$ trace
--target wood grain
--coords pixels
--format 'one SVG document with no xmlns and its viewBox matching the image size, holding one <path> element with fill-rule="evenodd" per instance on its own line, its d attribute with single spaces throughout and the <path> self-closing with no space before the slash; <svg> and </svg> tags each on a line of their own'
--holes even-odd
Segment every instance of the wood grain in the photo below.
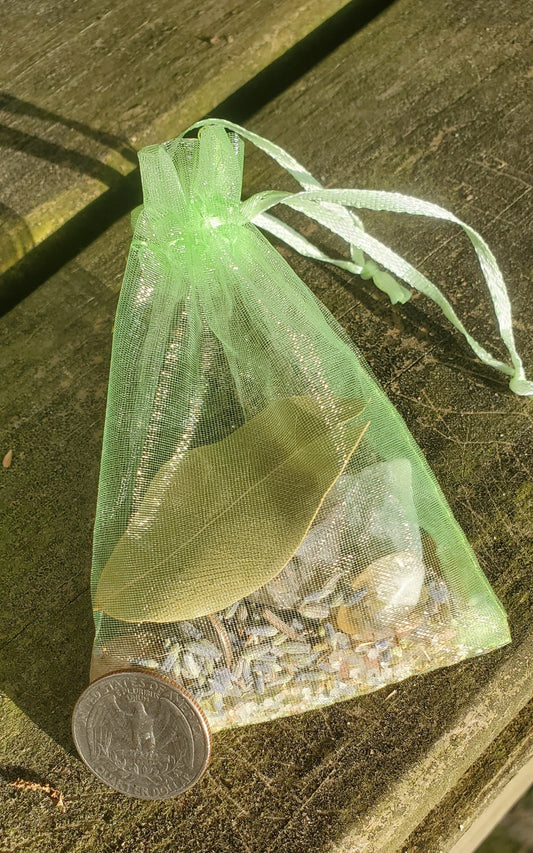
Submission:
<svg viewBox="0 0 533 853">
<path fill-rule="evenodd" d="M 419 825 L 406 842 L 405 849 L 412 853 L 438 853 L 442 848 L 440 839 L 445 839 L 446 849 L 450 853 L 473 853 L 482 841 L 533 780 L 533 702 L 529 702 L 522 710 L 490 745 L 450 791 Z"/>
<path fill-rule="evenodd" d="M 15 0 L 7 0 L 0 7 L 2 50 L 0 54 L 0 148 L 4 149 L 0 176 L 0 273 L 6 270 L 137 167 L 136 150 L 146 144 L 177 135 L 192 122 L 208 112 L 345 5 L 347 0 L 264 0 L 220 2 L 215 1 L 127 0 L 113 4 L 98 0 L 80 3 L 69 0 L 33 0 L 23 6 Z"/>
<path fill-rule="evenodd" d="M 3 375 L 0 406 L 7 414 L 0 443 L 0 455 L 13 448 L 12 465 L 2 473 L 4 517 L 1 681 L 5 724 L 0 732 L 6 849 L 171 853 L 302 853 L 311 849 L 328 853 L 448 852 L 457 840 L 454 791 L 463 791 L 460 822 L 471 824 L 498 791 L 498 744 L 513 742 L 509 775 L 529 758 L 531 724 L 517 725 L 533 693 L 531 600 L 533 521 L 531 402 L 510 395 L 504 378 L 478 363 L 438 312 L 421 297 L 394 309 L 371 285 L 291 255 L 291 263 L 352 335 L 417 439 L 510 617 L 513 643 L 506 649 L 319 712 L 216 735 L 212 768 L 201 784 L 177 800 L 152 805 L 116 795 L 91 778 L 74 755 L 68 732 L 71 706 L 86 682 L 92 626 L 88 588 L 90 552 L 113 314 L 129 241 L 129 223 L 123 220 L 12 311 L 2 329 Z M 447 206 L 485 235 L 504 269 L 515 310 L 517 341 L 531 374 L 533 369 L 527 225 L 531 218 L 530 164 L 522 143 L 531 119 L 527 96 L 531 34 L 526 6 L 498 0 L 400 0 L 390 9 L 253 118 L 249 126 L 286 147 L 328 185 L 374 187 L 408 192 Z M 466 242 L 454 230 L 396 217 L 364 217 L 368 227 L 426 272 L 447 292 L 482 343 L 499 349 L 485 294 Z M 290 185 L 261 156 L 249 153 L 247 191 Z M 62 791 L 65 813 L 37 793 L 8 785 L 19 777 Z M 463 780 L 492 755 L 495 769 L 481 796 Z"/>
</svg>

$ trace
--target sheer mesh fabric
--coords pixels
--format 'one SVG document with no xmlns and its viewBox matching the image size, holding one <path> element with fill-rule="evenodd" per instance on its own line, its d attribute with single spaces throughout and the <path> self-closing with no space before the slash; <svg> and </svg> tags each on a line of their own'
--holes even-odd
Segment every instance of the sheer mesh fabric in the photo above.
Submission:
<svg viewBox="0 0 533 853">
<path fill-rule="evenodd" d="M 245 220 L 241 213 L 242 142 L 220 127 L 205 127 L 197 140 L 178 140 L 140 152 L 144 205 L 135 215 L 134 234 L 116 316 L 95 532 L 92 583 L 96 628 L 91 676 L 140 665 L 175 680 L 201 704 L 213 729 L 256 722 L 350 698 L 411 676 L 488 651 L 510 641 L 506 617 L 414 439 L 343 329 L 256 227 Z"/>
</svg>

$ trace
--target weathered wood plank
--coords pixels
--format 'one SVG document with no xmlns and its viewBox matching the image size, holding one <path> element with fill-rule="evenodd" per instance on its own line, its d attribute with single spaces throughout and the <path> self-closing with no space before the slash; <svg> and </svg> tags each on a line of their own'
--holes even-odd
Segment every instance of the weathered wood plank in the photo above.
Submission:
<svg viewBox="0 0 533 853">
<path fill-rule="evenodd" d="M 441 849 L 441 839 L 445 837 L 448 853 L 474 853 L 480 843 L 522 794 L 533 782 L 533 705 L 531 701 L 504 731 L 490 745 L 480 758 L 468 771 L 448 794 L 417 828 L 404 845 L 404 850 L 410 853 L 438 853 Z"/>
<path fill-rule="evenodd" d="M 135 150 L 145 144 L 174 135 L 213 108 L 345 5 L 347 0 L 267 0 L 220 2 L 216 0 L 169 2 L 125 0 L 114 5 L 98 0 L 75 4 L 69 0 L 21 3 L 9 0 L 0 9 L 1 52 L 0 57 L 0 147 L 4 149 L 0 183 L 0 274 L 124 177 L 136 166 Z"/>
<path fill-rule="evenodd" d="M 212 770 L 198 787 L 176 801 L 149 805 L 112 794 L 81 768 L 67 736 L 71 703 L 86 682 L 91 628 L 87 581 L 112 319 L 129 239 L 129 225 L 124 220 L 10 313 L 3 326 L 4 367 L 0 406 L 8 414 L 0 449 L 14 448 L 13 464 L 2 475 L 6 505 L 1 679 L 6 717 L 0 740 L 6 783 L 3 787 L 6 849 L 49 850 L 93 850 L 265 853 L 316 850 L 338 853 L 416 851 L 416 827 L 426 827 L 424 850 L 444 852 L 455 843 L 453 790 L 513 726 L 533 694 L 531 605 L 532 486 L 531 402 L 510 396 L 503 381 L 475 361 L 437 312 L 421 299 L 395 309 L 371 286 L 301 259 L 292 259 L 302 276 L 348 329 L 411 427 L 510 616 L 514 644 L 504 650 L 326 710 L 216 736 Z M 526 97 L 530 35 L 526 9 L 498 0 L 402 0 L 254 118 L 250 126 L 286 146 L 330 185 L 378 187 L 410 192 L 448 206 L 486 235 L 504 269 L 516 308 L 518 342 L 531 369 L 533 355 L 524 224 L 532 214 L 523 139 L 530 120 Z M 494 343 L 485 298 L 465 244 L 452 230 L 365 216 L 367 225 L 429 273 L 450 294 L 481 341 Z M 258 156 L 249 155 L 248 191 L 287 184 Z M 62 790 L 67 805 L 64 814 L 45 795 L 9 787 L 18 775 Z M 491 798 L 487 779 L 484 796 L 463 802 L 461 821 L 470 823 Z M 512 747 L 524 763 L 529 727 Z"/>
<path fill-rule="evenodd" d="M 511 851 L 528 853 L 532 846 L 531 841 L 532 837 L 533 785 L 520 799 L 501 820 L 488 837 L 478 849 L 478 853 L 497 853 L 506 848 Z"/>
</svg>

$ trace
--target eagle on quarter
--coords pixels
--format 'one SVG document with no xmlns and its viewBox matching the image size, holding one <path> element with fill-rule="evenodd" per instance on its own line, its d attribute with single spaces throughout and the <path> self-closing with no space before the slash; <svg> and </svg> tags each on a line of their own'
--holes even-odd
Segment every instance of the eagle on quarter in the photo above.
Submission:
<svg viewBox="0 0 533 853">
<path fill-rule="evenodd" d="M 88 720 L 88 738 L 91 759 L 96 762 L 104 760 L 111 762 L 117 770 L 157 782 L 168 774 L 177 775 L 184 779 L 194 774 L 194 737 L 190 724 L 181 710 L 166 697 L 144 699 L 137 696 L 118 696 L 108 693 L 94 707 Z"/>
</svg>

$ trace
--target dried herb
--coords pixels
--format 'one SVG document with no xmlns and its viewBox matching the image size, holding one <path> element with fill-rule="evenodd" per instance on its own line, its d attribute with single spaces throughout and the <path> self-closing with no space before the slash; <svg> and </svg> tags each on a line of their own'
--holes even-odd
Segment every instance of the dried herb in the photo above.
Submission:
<svg viewBox="0 0 533 853">
<path fill-rule="evenodd" d="M 357 417 L 364 410 L 360 400 L 342 399 L 323 401 L 309 397 L 293 397 L 276 401 L 223 440 L 195 448 L 169 460 L 154 477 L 139 508 L 103 570 L 96 589 L 95 606 L 118 620 L 164 622 L 189 619 L 219 611 L 261 587 L 281 571 L 300 545 L 330 488 L 341 474 L 368 426 Z"/>
</svg>

